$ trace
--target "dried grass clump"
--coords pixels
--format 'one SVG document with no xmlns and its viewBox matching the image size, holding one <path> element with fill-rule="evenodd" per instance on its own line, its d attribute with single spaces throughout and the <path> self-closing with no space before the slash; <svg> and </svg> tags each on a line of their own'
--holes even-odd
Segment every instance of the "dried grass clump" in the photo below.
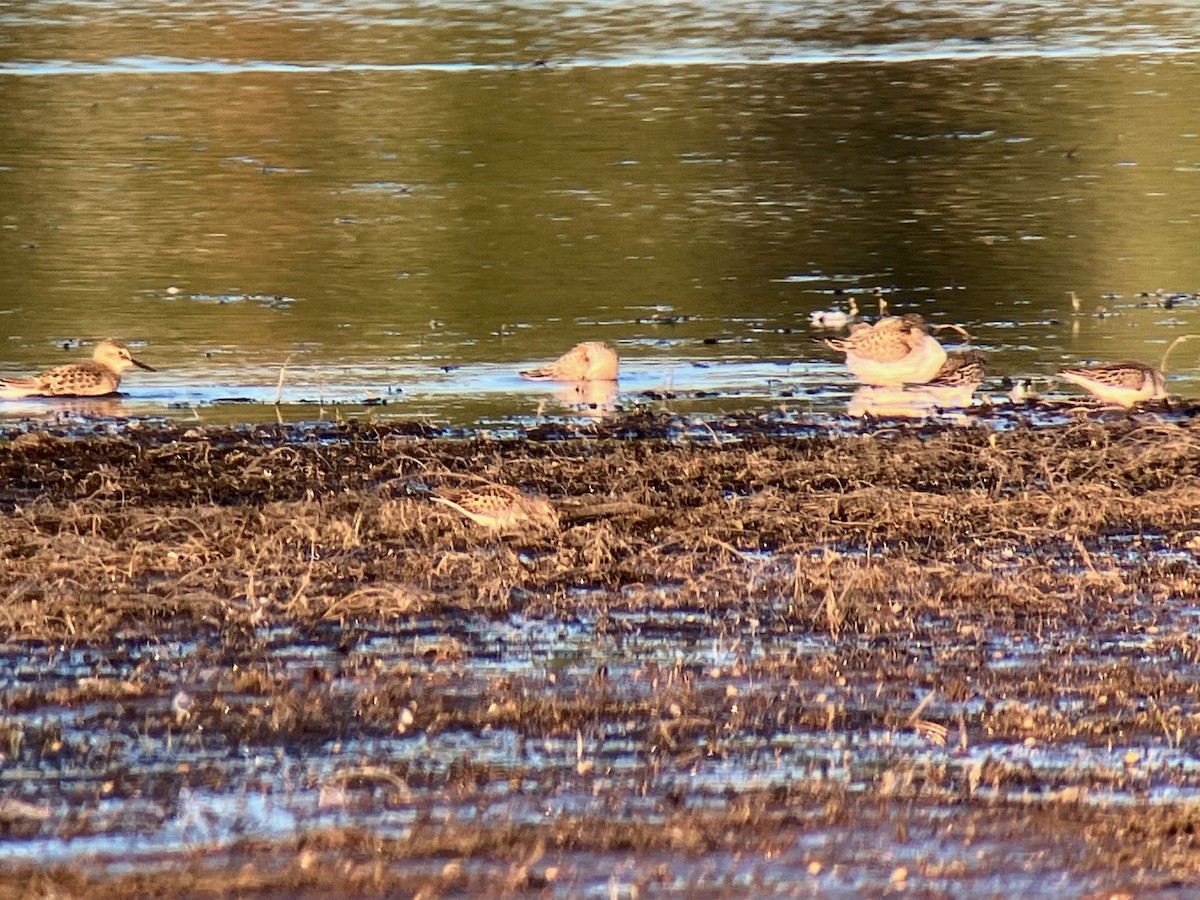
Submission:
<svg viewBox="0 0 1200 900">
<path fill-rule="evenodd" d="M 618 608 L 625 587 L 661 588 L 656 602 L 667 608 L 692 605 L 712 612 L 797 593 L 831 630 L 888 628 L 892 607 L 912 611 L 980 602 L 979 614 L 1059 616 L 1073 599 L 1131 589 L 1128 576 L 1113 571 L 1100 581 L 1088 545 L 1110 536 L 1156 532 L 1164 544 L 1182 549 L 1200 518 L 1200 446 L 1191 419 L 1173 423 L 1087 422 L 1045 432 L 972 429 L 840 437 L 770 438 L 748 431 L 739 443 L 693 445 L 669 441 L 596 439 L 554 444 L 484 441 L 397 441 L 382 429 L 350 429 L 336 441 L 294 442 L 282 431 L 269 440 L 217 431 L 198 438 L 141 430 L 118 437 L 24 442 L 1 447 L 0 550 L 8 563 L 0 579 L 7 625 L 18 635 L 79 638 L 164 619 L 220 620 L 247 606 L 260 622 L 410 616 L 435 605 L 494 615 L 529 604 L 562 607 L 566 591 L 603 588 Z M 429 503 L 432 489 L 498 482 L 550 496 L 561 516 L 560 533 L 490 535 Z M 825 550 L 869 555 L 852 577 L 807 572 L 795 560 Z M 1051 548 L 1060 568 L 1046 568 L 1040 558 Z M 1000 571 L 999 557 L 1023 563 Z"/>
</svg>

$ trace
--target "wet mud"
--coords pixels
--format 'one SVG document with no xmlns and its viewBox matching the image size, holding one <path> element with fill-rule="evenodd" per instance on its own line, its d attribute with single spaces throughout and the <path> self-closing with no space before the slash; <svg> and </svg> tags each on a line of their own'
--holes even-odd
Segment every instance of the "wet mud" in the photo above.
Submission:
<svg viewBox="0 0 1200 900">
<path fill-rule="evenodd" d="M 1121 415 L 1064 415 L 1058 424 L 823 424 L 752 415 L 695 421 L 663 415 L 452 433 L 413 423 L 195 428 L 141 421 L 59 429 L 8 427 L 0 437 L 0 874 L 0 897 L 198 895 L 256 896 L 542 894 L 568 896 L 869 894 L 1188 894 L 1200 888 L 1200 435 L 1194 409 Z M 431 499 L 433 491 L 503 483 L 553 503 L 558 523 L 488 531 Z"/>
</svg>

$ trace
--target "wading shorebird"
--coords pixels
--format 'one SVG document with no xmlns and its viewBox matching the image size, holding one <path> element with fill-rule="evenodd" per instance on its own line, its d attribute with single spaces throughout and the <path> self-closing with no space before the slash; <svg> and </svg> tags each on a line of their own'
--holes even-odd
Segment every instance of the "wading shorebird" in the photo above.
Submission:
<svg viewBox="0 0 1200 900">
<path fill-rule="evenodd" d="M 1117 363 L 1088 367 L 1064 369 L 1059 372 L 1059 377 L 1083 388 L 1103 402 L 1129 408 L 1136 404 L 1152 400 L 1164 399 L 1168 396 L 1164 374 L 1158 369 L 1146 364 L 1134 361 L 1127 361 Z"/>
<path fill-rule="evenodd" d="M 961 388 L 969 387 L 972 392 L 982 383 L 986 375 L 986 355 L 980 350 L 973 349 L 962 351 L 951 351 L 947 353 L 946 360 L 936 374 L 927 384 L 932 387 Z"/>
<path fill-rule="evenodd" d="M 597 341 L 590 341 L 578 344 L 549 365 L 534 369 L 519 372 L 522 377 L 533 380 L 545 380 L 565 382 L 596 381 L 614 381 L 618 380 L 619 359 L 615 350 L 608 343 Z"/>
<path fill-rule="evenodd" d="M 497 484 L 491 484 L 459 491 L 447 491 L 431 495 L 432 501 L 448 506 L 482 527 L 489 529 L 510 531 L 531 528 L 547 527 L 557 529 L 559 524 L 558 514 L 552 505 L 544 499 L 527 497 L 515 488 Z"/>
<path fill-rule="evenodd" d="M 934 377 L 922 387 L 939 407 L 965 407 L 971 404 L 974 393 L 982 383 L 986 375 L 986 356 L 982 351 L 975 349 L 959 351 L 949 351 L 946 360 Z"/>
<path fill-rule="evenodd" d="M 854 376 L 866 384 L 885 386 L 926 383 L 938 374 L 947 358 L 946 352 L 930 333 L 928 327 L 919 314 L 908 314 L 902 317 L 888 316 L 880 319 L 873 325 L 862 323 L 852 326 L 848 337 L 840 339 L 828 339 L 824 342 L 831 348 L 846 352 L 846 365 Z"/>
<path fill-rule="evenodd" d="M 122 373 L 132 366 L 155 372 L 154 368 L 134 358 L 126 345 L 113 339 L 106 339 L 97 344 L 90 362 L 68 364 L 49 369 L 33 376 L 0 378 L 0 398 L 15 399 L 34 396 L 59 397 L 86 397 L 107 395 L 116 392 L 120 384 Z"/>
</svg>

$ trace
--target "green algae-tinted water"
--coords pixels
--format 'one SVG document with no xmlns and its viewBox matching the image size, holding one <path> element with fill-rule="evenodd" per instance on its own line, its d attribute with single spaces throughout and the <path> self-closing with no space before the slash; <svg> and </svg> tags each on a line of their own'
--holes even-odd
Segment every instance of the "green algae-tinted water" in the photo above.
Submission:
<svg viewBox="0 0 1200 900">
<path fill-rule="evenodd" d="M 615 341 L 627 363 L 621 390 L 711 389 L 740 409 L 778 403 L 773 376 L 806 393 L 806 403 L 841 410 L 852 388 L 832 351 L 812 341 L 808 313 L 883 284 L 894 307 L 968 326 L 998 376 L 1047 377 L 1064 363 L 1134 358 L 1156 363 L 1172 338 L 1198 329 L 1200 134 L 1187 116 L 1200 105 L 1194 18 L 1160 5 L 1043 14 L 1041 6 L 940 5 L 936 15 L 866 4 L 769 4 L 736 11 L 722 4 L 674 3 L 631 12 L 601 4 L 407 4 L 329 9 L 303 4 L 279 11 L 243 4 L 46 4 L 0 14 L 0 372 L 26 372 L 88 355 L 87 343 L 112 334 L 133 342 L 160 373 L 132 373 L 120 411 L 274 419 L 266 402 L 391 400 L 385 413 L 460 422 L 534 414 L 548 397 L 511 377 L 521 365 L 550 358 L 582 338 Z M 1194 348 L 1172 355 L 1174 392 L 1198 394 Z M 1139 294 L 1160 289 L 1189 295 L 1172 309 Z M 258 406 L 210 409 L 231 398 L 256 399 Z M 1072 318 L 1068 290 L 1082 297 L 1084 315 Z"/>
</svg>

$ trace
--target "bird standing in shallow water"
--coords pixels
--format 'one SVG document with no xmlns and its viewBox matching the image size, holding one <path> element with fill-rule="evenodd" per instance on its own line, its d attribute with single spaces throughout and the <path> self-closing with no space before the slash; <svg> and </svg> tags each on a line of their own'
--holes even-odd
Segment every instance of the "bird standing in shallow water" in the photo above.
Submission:
<svg viewBox="0 0 1200 900">
<path fill-rule="evenodd" d="M 568 382 L 593 381 L 614 381 L 618 380 L 619 359 L 615 350 L 608 343 L 597 341 L 590 341 L 578 344 L 549 365 L 535 369 L 519 372 L 522 377 L 533 380 L 546 380 Z"/>
<path fill-rule="evenodd" d="M 945 362 L 928 384 L 935 387 L 962 388 L 970 387 L 972 391 L 980 385 L 986 376 L 986 356 L 981 350 L 949 351 Z"/>
<path fill-rule="evenodd" d="M 0 378 L 0 398 L 13 399 L 34 396 L 76 397 L 104 395 L 114 393 L 120 385 L 122 373 L 132 366 L 155 372 L 154 368 L 134 358 L 128 348 L 122 343 L 113 339 L 106 339 L 96 345 L 91 362 L 64 365 L 49 369 L 34 376 Z"/>
<path fill-rule="evenodd" d="M 456 492 L 435 493 L 431 496 L 433 501 L 450 507 L 484 528 L 511 531 L 526 528 L 550 527 L 557 529 L 559 523 L 558 514 L 550 503 L 543 499 L 527 497 L 518 490 L 504 485 L 491 484 Z"/>
<path fill-rule="evenodd" d="M 1064 369 L 1059 372 L 1060 377 L 1085 389 L 1099 400 L 1128 408 L 1138 403 L 1167 398 L 1165 375 L 1159 370 L 1146 364 L 1134 361 L 1126 361 L 1117 363 L 1088 367 Z"/>
<path fill-rule="evenodd" d="M 825 340 L 828 346 L 846 353 L 846 364 L 851 373 L 864 383 L 880 386 L 926 383 L 938 374 L 946 360 L 946 352 L 931 334 L 920 314 L 908 314 L 902 317 L 886 316 L 872 325 L 860 323 L 853 326 L 847 338 Z"/>
<path fill-rule="evenodd" d="M 945 362 L 935 376 L 917 390 L 922 390 L 940 407 L 965 407 L 971 405 L 974 393 L 982 383 L 986 375 L 986 356 L 982 351 L 975 349 L 948 352 Z"/>
</svg>

